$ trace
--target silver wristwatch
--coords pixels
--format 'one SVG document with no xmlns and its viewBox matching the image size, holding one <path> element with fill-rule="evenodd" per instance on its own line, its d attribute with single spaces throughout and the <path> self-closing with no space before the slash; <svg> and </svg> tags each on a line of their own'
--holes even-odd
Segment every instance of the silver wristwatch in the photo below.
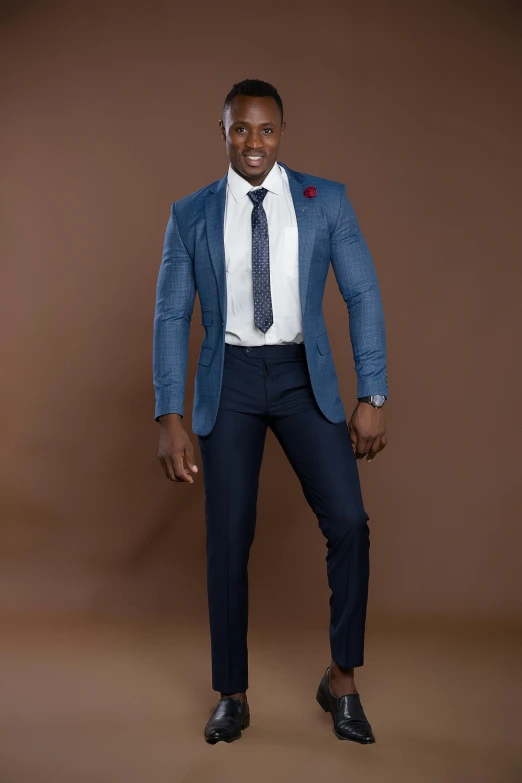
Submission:
<svg viewBox="0 0 522 783">
<path fill-rule="evenodd" d="M 372 405 L 376 408 L 382 407 L 387 398 L 383 395 L 376 394 L 378 395 L 372 395 L 360 397 L 358 399 L 359 402 L 366 402 Z"/>
</svg>

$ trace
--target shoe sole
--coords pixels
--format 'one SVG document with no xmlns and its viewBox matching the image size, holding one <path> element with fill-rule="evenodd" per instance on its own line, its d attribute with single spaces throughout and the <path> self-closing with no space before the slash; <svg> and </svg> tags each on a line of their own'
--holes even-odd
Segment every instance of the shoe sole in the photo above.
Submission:
<svg viewBox="0 0 522 783">
<path fill-rule="evenodd" d="M 325 712 L 329 712 L 334 722 L 334 716 L 326 699 L 321 689 L 319 688 L 316 695 L 316 699 L 320 706 Z M 343 736 L 338 734 L 335 730 L 335 724 L 333 727 L 333 732 L 336 737 L 341 740 L 350 741 L 365 745 L 368 744 L 375 744 L 375 739 L 366 741 L 357 740 L 353 738 Z"/>
<path fill-rule="evenodd" d="M 245 717 L 245 718 L 241 727 L 240 733 L 234 737 L 226 738 L 220 738 L 214 739 L 205 737 L 206 742 L 210 744 L 216 744 L 222 741 L 229 743 L 237 740 L 242 737 L 241 730 L 248 728 L 250 725 L 250 714 Z"/>
</svg>

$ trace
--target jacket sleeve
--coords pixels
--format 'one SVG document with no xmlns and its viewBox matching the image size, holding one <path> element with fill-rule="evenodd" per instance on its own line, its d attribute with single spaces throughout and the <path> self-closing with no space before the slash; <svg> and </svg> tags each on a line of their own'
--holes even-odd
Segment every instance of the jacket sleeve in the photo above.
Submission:
<svg viewBox="0 0 522 783">
<path fill-rule="evenodd" d="M 357 397 L 379 394 L 388 397 L 386 357 L 386 341 L 384 315 L 376 272 L 370 252 L 360 230 L 354 210 L 343 185 L 341 195 L 338 217 L 332 233 L 331 246 L 331 260 L 338 286 L 348 309 L 350 335 L 357 379 Z"/>
<path fill-rule="evenodd" d="M 153 381 L 156 399 L 155 410 L 155 421 L 162 415 L 172 413 L 184 414 L 184 403 L 188 357 L 188 345 L 191 319 L 194 305 L 196 289 L 193 260 L 190 256 L 180 236 L 176 216 L 175 204 L 172 204 L 170 217 L 166 229 L 162 259 L 157 280 L 153 343 Z"/>
</svg>

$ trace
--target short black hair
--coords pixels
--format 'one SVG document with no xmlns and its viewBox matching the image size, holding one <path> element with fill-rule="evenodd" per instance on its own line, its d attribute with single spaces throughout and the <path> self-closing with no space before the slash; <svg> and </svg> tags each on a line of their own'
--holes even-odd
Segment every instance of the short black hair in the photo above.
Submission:
<svg viewBox="0 0 522 783">
<path fill-rule="evenodd" d="M 227 95 L 224 102 L 223 111 L 224 114 L 234 97 L 238 95 L 243 95 L 255 97 L 272 97 L 276 102 L 280 110 L 281 116 L 281 121 L 283 121 L 283 104 L 280 96 L 276 88 L 268 82 L 257 79 L 246 79 L 234 84 L 232 88 Z"/>
</svg>

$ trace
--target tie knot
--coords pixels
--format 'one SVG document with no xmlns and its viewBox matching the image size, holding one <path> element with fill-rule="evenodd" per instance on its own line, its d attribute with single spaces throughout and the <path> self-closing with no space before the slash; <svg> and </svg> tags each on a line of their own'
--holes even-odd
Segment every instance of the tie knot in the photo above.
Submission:
<svg viewBox="0 0 522 783">
<path fill-rule="evenodd" d="M 266 188 L 258 188 L 260 189 L 249 191 L 248 194 L 255 206 L 261 205 L 268 191 Z"/>
</svg>

